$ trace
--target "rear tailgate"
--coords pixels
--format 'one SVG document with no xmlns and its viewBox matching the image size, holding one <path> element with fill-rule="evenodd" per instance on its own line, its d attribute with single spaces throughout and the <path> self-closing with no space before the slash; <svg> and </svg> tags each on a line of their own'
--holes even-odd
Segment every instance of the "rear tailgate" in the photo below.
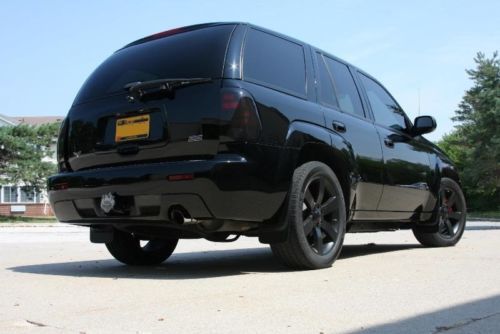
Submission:
<svg viewBox="0 0 500 334">
<path fill-rule="evenodd" d="M 220 92 L 224 58 L 234 25 L 227 24 L 186 30 L 177 30 L 171 34 L 164 34 L 159 38 L 147 38 L 145 42 L 135 43 L 116 52 L 94 71 L 82 87 L 67 117 L 68 132 L 64 150 L 70 169 L 76 170 L 121 164 L 170 159 L 181 159 L 213 156 L 217 152 L 219 133 L 218 123 L 220 118 L 221 102 Z M 125 88 L 127 84 L 168 78 L 210 78 L 212 81 L 176 89 L 173 95 L 157 98 L 131 101 Z"/>
<path fill-rule="evenodd" d="M 68 162 L 72 170 L 77 170 L 101 166 L 169 159 L 178 159 L 208 157 L 216 154 L 219 140 L 218 123 L 220 116 L 220 82 L 217 80 L 213 82 L 184 88 L 177 91 L 173 99 L 165 99 L 128 103 L 124 95 L 117 95 L 75 106 L 71 110 L 68 116 L 69 126 L 67 149 Z"/>
</svg>

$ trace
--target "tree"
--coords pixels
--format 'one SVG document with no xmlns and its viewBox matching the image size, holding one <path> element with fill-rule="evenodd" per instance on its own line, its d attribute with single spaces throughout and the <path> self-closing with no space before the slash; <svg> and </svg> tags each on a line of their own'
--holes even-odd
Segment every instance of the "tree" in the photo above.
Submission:
<svg viewBox="0 0 500 334">
<path fill-rule="evenodd" d="M 17 184 L 22 182 L 27 186 L 31 186 L 38 190 L 45 188 L 46 180 L 48 176 L 56 171 L 56 165 L 44 158 L 52 157 L 53 153 L 51 147 L 57 135 L 59 127 L 59 123 L 51 123 L 38 126 L 20 125 L 12 127 L 8 126 L 0 127 L 0 183 L 6 184 L 7 183 Z"/>
<path fill-rule="evenodd" d="M 462 182 L 469 199 L 469 205 L 474 209 L 491 209 L 496 210 L 500 209 L 500 63 L 497 51 L 491 58 L 486 58 L 483 53 L 478 53 L 475 59 L 476 68 L 465 71 L 473 82 L 473 87 L 467 90 L 458 107 L 452 120 L 458 123 L 454 132 L 444 137 L 439 144 L 456 162 L 462 177 Z"/>
<path fill-rule="evenodd" d="M 456 130 L 448 134 L 445 134 L 439 142 L 437 143 L 439 147 L 445 151 L 455 164 L 459 170 L 463 170 L 466 157 L 466 150 L 464 146 L 465 141 L 463 137 L 461 131 Z"/>
</svg>

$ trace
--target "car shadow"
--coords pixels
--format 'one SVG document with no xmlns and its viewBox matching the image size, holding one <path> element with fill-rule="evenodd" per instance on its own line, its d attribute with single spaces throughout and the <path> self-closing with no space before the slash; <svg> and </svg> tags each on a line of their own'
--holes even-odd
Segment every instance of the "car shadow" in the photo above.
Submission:
<svg viewBox="0 0 500 334">
<path fill-rule="evenodd" d="M 496 295 L 436 310 L 431 312 L 422 314 L 418 314 L 408 318 L 398 319 L 394 321 L 376 325 L 372 327 L 362 327 L 358 330 L 347 332 L 350 334 L 373 334 L 396 333 L 431 333 L 435 334 L 454 333 L 498 333 L 500 322 L 500 295 Z"/>
<path fill-rule="evenodd" d="M 352 245 L 344 245 L 341 253 L 338 259 L 346 259 L 350 258 L 382 253 L 400 251 L 422 248 L 424 247 L 419 244 L 382 244 L 368 243 L 370 244 Z"/>
<path fill-rule="evenodd" d="M 137 266 L 126 266 L 113 259 L 38 264 L 13 267 L 7 269 L 15 272 L 44 275 L 70 276 L 77 277 L 97 277 L 119 279 L 198 279 L 258 273 L 270 273 L 289 272 L 294 271 L 282 265 L 273 255 L 269 247 L 259 247 L 255 248 L 194 252 L 174 254 L 170 259 L 161 265 L 145 267 Z M 350 258 L 382 253 L 409 250 L 422 247 L 416 244 L 365 244 L 363 245 L 345 245 L 338 261 L 346 260 Z"/>
</svg>

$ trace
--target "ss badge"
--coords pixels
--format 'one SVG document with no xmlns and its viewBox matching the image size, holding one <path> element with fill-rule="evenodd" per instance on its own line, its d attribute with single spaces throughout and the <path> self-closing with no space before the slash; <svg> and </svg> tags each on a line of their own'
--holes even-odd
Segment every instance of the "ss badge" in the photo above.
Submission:
<svg viewBox="0 0 500 334">
<path fill-rule="evenodd" d="M 114 208 L 115 204 L 115 197 L 111 192 L 103 195 L 102 194 L 100 205 L 101 209 L 106 213 L 108 213 Z"/>
<path fill-rule="evenodd" d="M 188 137 L 188 142 L 198 142 L 203 140 L 203 134 L 198 134 L 200 135 L 192 135 Z"/>
</svg>

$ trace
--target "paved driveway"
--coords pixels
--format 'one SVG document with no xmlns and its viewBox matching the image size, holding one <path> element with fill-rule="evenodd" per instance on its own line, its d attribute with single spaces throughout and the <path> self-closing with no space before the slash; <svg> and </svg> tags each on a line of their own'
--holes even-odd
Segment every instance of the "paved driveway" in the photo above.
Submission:
<svg viewBox="0 0 500 334">
<path fill-rule="evenodd" d="M 456 247 L 439 249 L 421 248 L 409 231 L 368 234 L 348 234 L 340 259 L 329 270 L 290 272 L 276 261 L 267 247 L 248 237 L 231 244 L 212 243 L 199 240 L 182 241 L 173 257 L 161 266 L 149 268 L 133 268 L 124 266 L 112 259 L 103 245 L 89 244 L 87 229 L 72 227 L 0 227 L 0 333 L 273 333 L 500 333 L 500 223 L 471 222 L 462 240 Z"/>
</svg>

